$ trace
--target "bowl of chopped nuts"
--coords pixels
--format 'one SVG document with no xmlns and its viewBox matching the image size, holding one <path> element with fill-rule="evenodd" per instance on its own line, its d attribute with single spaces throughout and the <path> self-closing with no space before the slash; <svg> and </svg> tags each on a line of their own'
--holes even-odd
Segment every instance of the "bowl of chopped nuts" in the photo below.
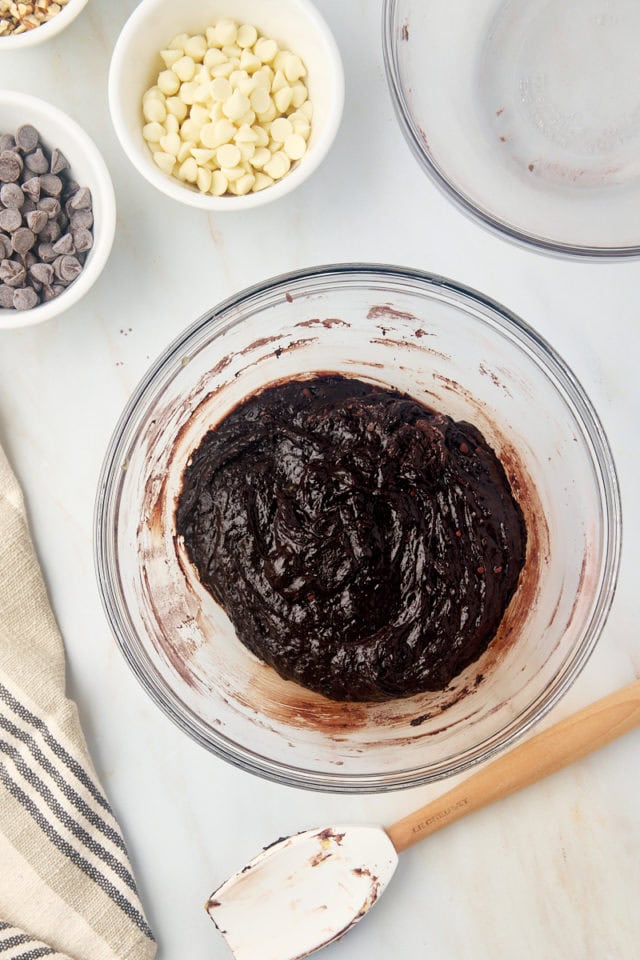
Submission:
<svg viewBox="0 0 640 960">
<path fill-rule="evenodd" d="M 94 284 L 106 264 L 114 239 L 116 214 L 115 196 L 109 172 L 98 148 L 79 125 L 55 106 L 29 95 L 5 90 L 0 92 L 0 330 L 41 323 L 63 312 L 81 299 Z"/>
<path fill-rule="evenodd" d="M 179 5 L 171 0 L 144 0 L 135 9 L 116 43 L 110 70 L 109 97 L 113 123 L 123 148 L 138 171 L 159 190 L 182 203 L 210 211 L 244 209 L 275 200 L 299 185 L 320 165 L 330 148 L 340 124 L 344 98 L 344 79 L 340 54 L 329 28 L 309 0 L 184 0 Z"/>
<path fill-rule="evenodd" d="M 32 46 L 46 41 L 61 32 L 79 15 L 89 0 L 0 0 L 0 50 L 19 49 Z"/>
</svg>

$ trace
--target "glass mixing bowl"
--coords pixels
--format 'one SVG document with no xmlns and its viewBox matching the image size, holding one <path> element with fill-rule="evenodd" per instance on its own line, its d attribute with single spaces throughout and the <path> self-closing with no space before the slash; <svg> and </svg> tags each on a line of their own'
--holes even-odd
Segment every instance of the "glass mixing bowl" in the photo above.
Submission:
<svg viewBox="0 0 640 960">
<path fill-rule="evenodd" d="M 429 0 L 383 0 L 384 61 L 396 111 L 407 140 L 422 166 L 448 195 L 484 223 L 515 239 L 558 253 L 596 257 L 636 256 L 640 254 L 640 95 L 637 41 L 640 30 L 640 4 L 635 0 L 460 0 L 452 5 Z"/>
<path fill-rule="evenodd" d="M 521 320 L 483 295 L 438 277 L 390 266 L 331 266 L 279 277 L 230 298 L 189 327 L 154 364 L 128 403 L 109 446 L 98 490 L 95 535 L 97 574 L 106 612 L 122 651 L 147 692 L 182 729 L 213 752 L 244 769 L 290 785 L 333 791 L 370 792 L 416 785 L 454 774 L 487 759 L 530 729 L 564 693 L 586 663 L 605 621 L 616 583 L 621 532 L 618 485 L 606 438 L 584 390 L 552 348 Z M 268 383 L 318 371 L 334 371 L 393 386 L 450 415 L 477 424 L 501 458 L 526 518 L 529 537 L 526 563 L 517 592 L 489 649 L 445 690 L 381 704 L 335 703 L 278 677 L 239 642 L 227 617 L 200 584 L 175 534 L 174 511 L 184 466 L 205 432 L 242 399 Z"/>
</svg>

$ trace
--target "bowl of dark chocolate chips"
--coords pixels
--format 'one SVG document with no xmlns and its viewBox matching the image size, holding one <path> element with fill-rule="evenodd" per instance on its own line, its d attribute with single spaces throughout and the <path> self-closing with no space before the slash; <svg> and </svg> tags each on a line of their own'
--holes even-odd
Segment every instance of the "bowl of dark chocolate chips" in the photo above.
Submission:
<svg viewBox="0 0 640 960">
<path fill-rule="evenodd" d="M 0 330 L 38 324 L 62 313 L 79 301 L 94 284 L 107 262 L 115 233 L 115 195 L 107 167 L 97 147 L 77 123 L 51 104 L 32 96 L 3 90 L 0 94 Z"/>
<path fill-rule="evenodd" d="M 353 264 L 322 267 L 269 280 L 211 309 L 161 354 L 134 393 L 115 431 L 100 479 L 94 532 L 98 581 L 108 618 L 123 652 L 150 697 L 190 736 L 231 763 L 282 783 L 321 790 L 371 792 L 413 786 L 456 774 L 487 759 L 531 729 L 575 681 L 601 634 L 616 586 L 621 530 L 618 484 L 607 439 L 586 393 L 562 359 L 527 323 L 484 295 L 445 279 L 405 268 Z"/>
</svg>

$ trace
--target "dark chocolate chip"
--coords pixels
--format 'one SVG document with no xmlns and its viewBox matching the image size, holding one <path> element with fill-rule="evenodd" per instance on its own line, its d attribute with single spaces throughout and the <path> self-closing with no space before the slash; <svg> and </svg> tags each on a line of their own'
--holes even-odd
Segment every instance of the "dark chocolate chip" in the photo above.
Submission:
<svg viewBox="0 0 640 960">
<path fill-rule="evenodd" d="M 9 151 L 3 151 L 0 155 L 0 181 L 4 183 L 8 183 L 17 181 L 22 173 L 23 166 L 19 154 Z"/>
<path fill-rule="evenodd" d="M 0 234 L 0 260 L 10 258 L 13 254 L 13 250 L 10 237 L 4 234 Z"/>
<path fill-rule="evenodd" d="M 40 138 L 38 131 L 31 125 L 25 124 L 18 128 L 15 137 L 15 142 L 18 147 L 26 153 L 30 153 L 37 148 Z"/>
<path fill-rule="evenodd" d="M 56 277 L 64 284 L 71 283 L 79 275 L 82 270 L 82 265 L 75 256 L 65 255 L 57 258 L 53 264 Z"/>
<path fill-rule="evenodd" d="M 0 307 L 4 309 L 13 309 L 13 296 L 14 292 L 13 288 L 3 283 L 0 286 Z"/>
<path fill-rule="evenodd" d="M 29 271 L 29 275 L 33 280 L 45 285 L 49 285 L 53 282 L 54 276 L 54 271 L 52 265 L 47 263 L 37 262 L 30 267 Z"/>
<path fill-rule="evenodd" d="M 0 190 L 0 200 L 5 208 L 20 209 L 23 205 L 25 200 L 25 196 L 21 187 L 16 183 L 5 183 Z"/>
<path fill-rule="evenodd" d="M 73 179 L 69 179 L 66 183 L 64 189 L 64 196 L 65 200 L 77 193 L 81 186 Z"/>
<path fill-rule="evenodd" d="M 27 271 L 34 265 L 39 261 L 33 251 L 29 251 L 26 255 L 21 256 L 20 259 Z"/>
<path fill-rule="evenodd" d="M 53 248 L 56 253 L 60 255 L 67 254 L 71 254 L 75 253 L 74 237 L 69 233 L 63 235 L 60 239 L 55 242 Z"/>
<path fill-rule="evenodd" d="M 47 263 L 55 261 L 58 256 L 53 249 L 53 244 L 49 241 L 45 241 L 38 244 L 37 251 L 38 256 L 42 262 Z"/>
<path fill-rule="evenodd" d="M 22 189 L 27 196 L 35 202 L 37 202 L 40 198 L 41 191 L 40 178 L 36 176 L 37 177 L 32 177 L 24 181 L 22 185 Z"/>
<path fill-rule="evenodd" d="M 12 234 L 16 230 L 22 226 L 22 217 L 20 211 L 13 209 L 0 210 L 0 229 Z"/>
<path fill-rule="evenodd" d="M 28 213 L 33 212 L 36 208 L 35 202 L 28 197 L 26 197 L 21 211 L 20 211 L 24 219 Z"/>
<path fill-rule="evenodd" d="M 63 153 L 59 149 L 54 148 L 51 155 L 50 172 L 56 175 L 69 168 L 69 164 Z"/>
<path fill-rule="evenodd" d="M 24 266 L 17 261 L 5 259 L 0 264 L 0 278 L 4 283 L 13 288 L 22 286 L 26 278 L 26 271 Z"/>
<path fill-rule="evenodd" d="M 0 152 L 8 151 L 12 151 L 16 149 L 16 143 L 15 139 L 13 135 L 7 133 L 0 136 Z"/>
<path fill-rule="evenodd" d="M 89 229 L 93 226 L 94 220 L 93 214 L 91 210 L 87 209 L 73 212 L 70 218 L 70 225 L 72 232 L 81 229 Z"/>
<path fill-rule="evenodd" d="M 85 253 L 92 249 L 93 245 L 93 236 L 90 230 L 81 228 L 76 230 L 72 234 L 76 252 L 79 253 Z"/>
<path fill-rule="evenodd" d="M 26 219 L 27 225 L 33 233 L 41 235 L 44 229 L 48 226 L 50 222 L 46 211 L 38 210 L 34 210 L 34 211 L 27 213 Z M 42 239 L 52 239 L 51 237 L 45 238 Z"/>
<path fill-rule="evenodd" d="M 61 235 L 62 231 L 58 221 L 54 220 L 49 220 L 45 227 L 40 232 L 40 238 L 45 241 L 50 241 L 51 243 L 55 243 Z M 39 211 L 43 213 L 45 211 Z"/>
<path fill-rule="evenodd" d="M 91 191 L 87 188 L 81 188 L 69 199 L 69 205 L 72 210 L 92 209 L 92 200 Z"/>
<path fill-rule="evenodd" d="M 24 288 L 19 288 L 14 291 L 13 305 L 16 310 L 26 310 L 31 309 L 38 305 L 40 301 L 36 292 L 30 287 L 22 287 Z"/>
<path fill-rule="evenodd" d="M 61 285 L 56 284 L 49 286 L 44 285 L 42 292 L 42 298 L 43 302 L 47 302 L 57 297 L 64 292 L 65 288 Z"/>
<path fill-rule="evenodd" d="M 42 193 L 54 197 L 59 197 L 62 192 L 62 182 L 59 176 L 47 173 L 40 178 L 40 182 Z"/>
<path fill-rule="evenodd" d="M 20 254 L 26 254 L 34 245 L 36 241 L 36 236 L 28 227 L 21 227 L 12 234 L 12 244 L 15 251 Z"/>
<path fill-rule="evenodd" d="M 61 211 L 60 203 L 56 198 L 50 197 L 46 197 L 38 201 L 38 209 L 46 211 L 50 219 L 53 219 L 59 215 Z"/>
<path fill-rule="evenodd" d="M 49 163 L 42 149 L 40 147 L 25 157 L 25 163 L 28 169 L 35 174 L 41 175 L 47 173 L 49 169 Z"/>
</svg>

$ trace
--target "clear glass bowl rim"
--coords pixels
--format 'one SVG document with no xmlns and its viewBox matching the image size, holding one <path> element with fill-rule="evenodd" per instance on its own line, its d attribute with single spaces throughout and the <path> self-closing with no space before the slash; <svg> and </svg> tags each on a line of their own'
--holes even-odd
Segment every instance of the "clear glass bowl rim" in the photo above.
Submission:
<svg viewBox="0 0 640 960">
<path fill-rule="evenodd" d="M 595 246 L 563 243 L 515 227 L 478 204 L 456 187 L 425 145 L 411 118 L 411 112 L 402 83 L 400 67 L 400 46 L 397 14 L 400 0 L 383 0 L 382 15 L 383 60 L 394 109 L 404 136 L 413 154 L 421 166 L 443 193 L 474 220 L 516 243 L 532 247 L 538 252 L 582 259 L 604 260 L 640 257 L 640 243 L 626 246 Z"/>
<path fill-rule="evenodd" d="M 277 783 L 309 790 L 350 794 L 379 793 L 419 786 L 458 774 L 490 759 L 530 731 L 560 700 L 579 675 L 591 655 L 605 623 L 615 594 L 621 553 L 622 527 L 620 492 L 614 460 L 602 424 L 580 382 L 550 344 L 522 319 L 498 302 L 476 290 L 449 279 L 415 269 L 373 263 L 345 263 L 320 266 L 282 274 L 245 289 L 219 303 L 186 328 L 153 363 L 132 394 L 114 430 L 101 468 L 94 510 L 94 561 L 98 587 L 105 613 L 120 650 L 147 694 L 180 729 L 214 754 L 241 769 Z M 122 603 L 113 533 L 118 504 L 118 489 L 124 455 L 140 427 L 138 420 L 147 400 L 175 371 L 175 362 L 189 355 L 189 345 L 226 327 L 244 322 L 244 316 L 236 312 L 251 303 L 252 309 L 279 290 L 303 292 L 311 283 L 316 294 L 346 280 L 397 282 L 448 293 L 492 312 L 492 320 L 523 347 L 571 402 L 589 441 L 599 482 L 605 547 L 600 590 L 582 640 L 546 690 L 502 730 L 451 760 L 422 767 L 379 774 L 320 773 L 271 760 L 233 742 L 206 726 L 163 684 L 159 683 L 145 656 L 140 654 L 123 618 L 126 606 Z"/>
</svg>

